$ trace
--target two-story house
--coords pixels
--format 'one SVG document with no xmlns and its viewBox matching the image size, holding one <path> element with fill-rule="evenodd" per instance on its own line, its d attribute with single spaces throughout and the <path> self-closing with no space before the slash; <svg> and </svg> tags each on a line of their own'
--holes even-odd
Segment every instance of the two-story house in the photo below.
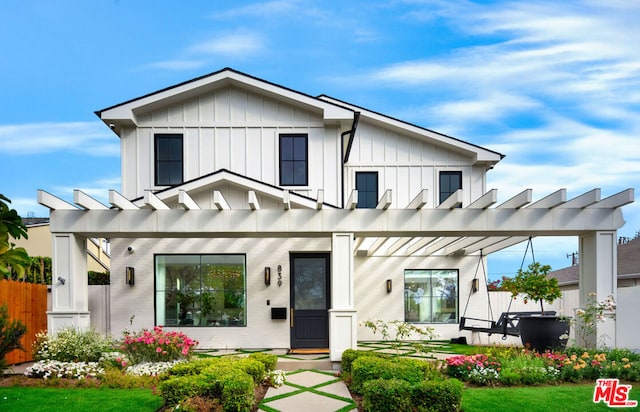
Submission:
<svg viewBox="0 0 640 412">
<path fill-rule="evenodd" d="M 531 189 L 495 207 L 497 190 L 487 190 L 487 173 L 504 157 L 499 153 L 326 96 L 314 97 L 228 68 L 95 112 L 122 142 L 122 192 L 109 191 L 110 208 L 81 192 L 74 191 L 74 205 L 40 190 L 39 201 L 51 209 L 51 228 L 54 233 L 54 278 L 68 279 L 55 285 L 53 309 L 48 316 L 51 331 L 68 324 L 88 326 L 86 287 L 81 278 L 83 237 L 108 237 L 111 241 L 111 331 L 160 325 L 183 330 L 206 348 L 330 348 L 331 360 L 339 360 L 343 350 L 356 346 L 357 339 L 372 337 L 367 329 L 358 326 L 358 319 L 402 320 L 434 326 L 441 339 L 459 335 L 460 308 L 468 302 L 468 311 L 482 311 L 485 299 L 470 291 L 479 258 L 534 236 L 580 235 L 583 254 L 591 254 L 599 264 L 583 268 L 587 284 L 606 296 L 612 287 L 595 279 L 613 279 L 616 231 L 624 223 L 620 207 L 633 201 L 632 189 L 602 200 L 598 189 L 567 202 L 565 189 L 532 203 Z"/>
</svg>

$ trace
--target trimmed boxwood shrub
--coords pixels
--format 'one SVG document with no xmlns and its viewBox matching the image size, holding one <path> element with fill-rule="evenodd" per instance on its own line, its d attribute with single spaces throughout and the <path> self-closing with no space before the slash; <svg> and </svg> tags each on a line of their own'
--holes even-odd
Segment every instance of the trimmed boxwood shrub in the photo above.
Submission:
<svg viewBox="0 0 640 412">
<path fill-rule="evenodd" d="M 455 412 L 460 410 L 463 387 L 462 383 L 456 379 L 433 381 L 423 380 L 415 385 L 400 379 L 376 379 L 365 382 L 362 390 L 364 411 L 371 412 L 404 411 L 431 412 Z"/>
<path fill-rule="evenodd" d="M 423 381 L 412 387 L 411 392 L 412 406 L 419 412 L 454 412 L 460 410 L 463 390 L 463 385 L 457 378 L 437 381 Z"/>
<path fill-rule="evenodd" d="M 411 383 L 400 379 L 375 379 L 364 382 L 362 387 L 363 403 L 364 411 L 371 412 L 408 411 L 412 410 Z"/>
<path fill-rule="evenodd" d="M 249 354 L 249 359 L 253 359 L 261 362 L 264 366 L 266 371 L 272 371 L 276 369 L 278 358 L 276 355 L 259 352 Z"/>
<path fill-rule="evenodd" d="M 342 354 L 341 367 L 343 374 L 350 374 L 351 372 L 352 364 L 357 358 L 367 356 L 371 357 L 384 358 L 390 358 L 390 356 L 383 353 L 376 352 L 370 351 L 363 351 L 350 349 L 346 349 Z"/>
<path fill-rule="evenodd" d="M 267 370 L 266 365 L 273 366 L 277 361 L 276 355 L 264 356 L 253 354 L 246 358 L 233 357 L 204 359 L 191 362 L 178 364 L 171 368 L 164 377 L 159 387 L 166 406 L 173 406 L 179 404 L 188 398 L 199 396 L 219 401 L 226 411 L 250 411 L 255 400 L 254 391 L 256 385 L 264 380 Z"/>
<path fill-rule="evenodd" d="M 422 360 L 402 358 L 382 358 L 366 356 L 362 356 L 353 361 L 351 368 L 351 389 L 357 393 L 361 392 L 364 382 L 380 378 L 383 379 L 400 379 L 408 382 L 414 384 L 426 379 L 440 379 L 440 375 L 437 370 L 434 364 Z"/>
</svg>

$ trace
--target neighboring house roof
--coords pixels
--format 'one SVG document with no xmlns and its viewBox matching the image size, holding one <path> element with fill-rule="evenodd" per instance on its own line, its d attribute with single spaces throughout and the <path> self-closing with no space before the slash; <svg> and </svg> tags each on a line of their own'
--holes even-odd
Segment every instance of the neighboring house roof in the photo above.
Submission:
<svg viewBox="0 0 640 412">
<path fill-rule="evenodd" d="M 617 247 L 617 270 L 619 279 L 632 278 L 640 278 L 640 236 L 625 243 L 619 243 Z M 548 276 L 556 278 L 561 286 L 577 285 L 579 280 L 579 265 L 575 265 L 550 272 Z"/>
<path fill-rule="evenodd" d="M 36 226 L 45 225 L 49 224 L 49 218 L 47 217 L 28 217 L 26 218 L 22 218 L 22 220 L 25 225 L 25 226 L 30 227 Z"/>
<path fill-rule="evenodd" d="M 138 125 L 137 117 L 142 114 L 195 96 L 231 85 L 248 90 L 313 111 L 321 113 L 326 123 L 341 123 L 346 127 L 352 127 L 351 140 L 360 114 L 370 121 L 391 129 L 396 129 L 419 139 L 432 142 L 472 156 L 478 162 L 486 163 L 491 167 L 502 159 L 504 155 L 458 139 L 418 126 L 324 95 L 316 97 L 240 72 L 231 68 L 227 68 L 123 102 L 95 112 L 118 136 L 122 127 Z"/>
</svg>

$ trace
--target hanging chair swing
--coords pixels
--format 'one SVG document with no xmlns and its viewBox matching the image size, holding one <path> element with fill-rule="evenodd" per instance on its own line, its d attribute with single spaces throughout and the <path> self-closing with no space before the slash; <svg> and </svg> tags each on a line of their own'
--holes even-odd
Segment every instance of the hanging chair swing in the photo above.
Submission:
<svg viewBox="0 0 640 412">
<path fill-rule="evenodd" d="M 459 330 L 469 330 L 475 332 L 487 333 L 490 337 L 493 334 L 501 334 L 504 341 L 509 336 L 520 336 L 518 324 L 520 317 L 539 314 L 539 311 L 529 312 L 511 312 L 510 310 L 513 299 L 510 299 L 507 311 L 502 313 L 495 322 L 488 290 L 487 291 L 487 298 L 490 320 L 469 317 L 465 317 L 473 289 L 470 290 L 463 314 L 460 320 Z M 488 284 L 486 270 L 484 265 L 483 252 L 481 249 L 479 259 L 473 279 L 472 284 L 479 282 L 478 277 L 478 272 L 481 265 L 485 283 Z M 519 270 L 522 270 L 529 248 L 531 248 L 532 261 L 535 262 L 532 239 L 533 238 L 529 237 L 521 265 Z M 544 312 L 550 315 L 555 315 L 555 312 Z"/>
</svg>

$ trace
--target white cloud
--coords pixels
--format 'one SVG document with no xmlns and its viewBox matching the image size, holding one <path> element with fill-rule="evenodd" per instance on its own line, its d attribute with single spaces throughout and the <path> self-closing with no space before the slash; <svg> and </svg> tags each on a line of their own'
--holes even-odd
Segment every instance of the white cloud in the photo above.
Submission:
<svg viewBox="0 0 640 412">
<path fill-rule="evenodd" d="M 119 139 L 104 125 L 97 121 L 95 122 L 42 123 L 7 125 L 0 125 L 0 151 L 14 155 L 40 154 L 61 151 L 85 153 L 95 156 L 120 156 Z"/>
<path fill-rule="evenodd" d="M 255 3 L 213 14 L 212 17 L 219 19 L 231 19 L 245 17 L 257 17 L 266 18 L 279 17 L 283 15 L 289 15 L 297 9 L 300 2 L 288 0 L 277 0 L 273 1 Z"/>
<path fill-rule="evenodd" d="M 147 67 L 154 68 L 170 70 L 188 70 L 197 69 L 206 65 L 207 62 L 203 60 L 191 59 L 187 59 L 183 60 L 172 60 L 160 61 L 148 64 Z"/>
<path fill-rule="evenodd" d="M 190 46 L 186 51 L 190 54 L 195 54 L 219 56 L 229 56 L 242 57 L 260 51 L 264 46 L 264 42 L 261 37 L 254 33 L 233 33 L 212 38 Z"/>
</svg>

